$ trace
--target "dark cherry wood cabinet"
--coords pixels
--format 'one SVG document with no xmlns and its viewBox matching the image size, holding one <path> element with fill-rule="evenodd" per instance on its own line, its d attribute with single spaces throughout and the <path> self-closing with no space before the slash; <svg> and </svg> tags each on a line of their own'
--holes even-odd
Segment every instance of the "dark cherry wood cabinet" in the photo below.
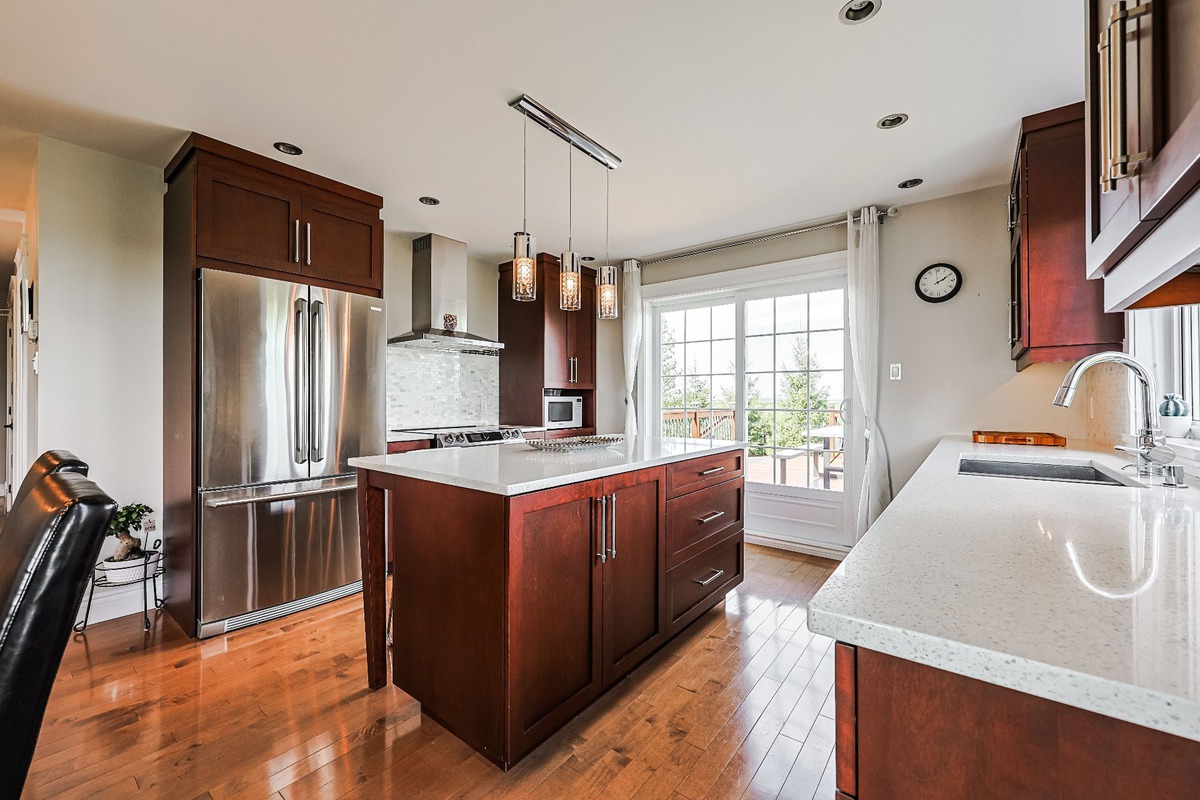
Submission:
<svg viewBox="0 0 1200 800">
<path fill-rule="evenodd" d="M 1023 118 L 1012 176 L 1009 209 L 1011 252 L 1011 295 L 1009 329 L 1010 351 L 1019 371 L 1032 363 L 1075 360 L 1091 353 L 1121 348 L 1124 337 L 1124 315 L 1104 313 L 1104 284 L 1085 279 L 1084 107 L 1081 103 Z"/>
<path fill-rule="evenodd" d="M 603 563 L 604 603 L 603 648 L 604 687 L 610 686 L 626 674 L 658 647 L 664 636 L 663 601 L 665 506 L 665 472 L 663 468 L 653 468 L 608 477 L 603 480 L 602 521 L 608 526 L 605 541 L 608 554 Z"/>
<path fill-rule="evenodd" d="M 512 299 L 512 263 L 499 264 L 500 278 L 498 318 L 498 335 L 506 345 L 500 356 L 500 421 L 504 424 L 541 426 L 543 389 L 559 389 L 582 396 L 584 401 L 584 429 L 595 429 L 596 352 L 597 324 L 595 298 L 595 271 L 584 267 L 580 311 L 564 311 L 559 308 L 559 259 L 542 252 L 538 257 L 538 284 L 536 301 L 519 302 Z M 587 435 L 578 429 L 567 435 Z"/>
<path fill-rule="evenodd" d="M 1156 229 L 1200 186 L 1200 39 L 1200 0 L 1157 0 L 1145 3 L 1087 0 L 1087 231 L 1087 268 L 1090 278 L 1108 275 L 1155 233 Z M 1180 294 L 1176 285 L 1174 299 L 1200 303 L 1200 289 Z M 1194 273 L 1186 273 L 1183 284 L 1194 285 Z M 1142 306 L 1165 304 L 1147 300 Z M 1147 284 L 1154 283 L 1157 276 L 1147 276 Z"/>
<path fill-rule="evenodd" d="M 1087 800 L 1127 800 L 1131 798 L 1180 798 L 1196 796 L 1200 780 L 1200 743 L 893 656 L 839 642 L 835 644 L 836 783 L 839 796 L 853 800 L 899 800 L 903 798 L 990 798 L 994 800 L 1024 800 L 1035 797 Z"/>
<path fill-rule="evenodd" d="M 736 587 L 744 576 L 741 508 L 728 515 L 739 520 L 695 551 L 697 555 L 669 569 L 667 564 L 668 468 L 658 466 L 510 497 L 370 471 L 359 472 L 361 517 L 370 686 L 377 689 L 384 681 L 383 614 L 374 580 L 382 577 L 381 559 L 384 497 L 387 492 L 393 573 L 393 682 L 420 702 L 425 713 L 504 769 L 513 765 Z M 730 487 L 740 502 L 743 479 L 740 473 L 694 494 Z"/>
<path fill-rule="evenodd" d="M 381 197 L 193 133 L 166 169 L 168 192 L 183 192 L 185 183 L 195 210 L 194 255 L 198 265 L 294 280 L 298 277 L 309 283 L 379 296 L 382 289 L 382 201 Z"/>
<path fill-rule="evenodd" d="M 507 748 L 510 757 L 528 752 L 591 702 L 602 689 L 603 564 L 601 560 L 601 481 L 591 481 L 515 497 L 508 503 L 508 653 L 509 738 Z"/>
<path fill-rule="evenodd" d="M 381 197 L 194 133 L 190 136 L 163 172 L 168 187 L 163 201 L 163 273 L 164 541 L 172 556 L 165 565 L 166 609 L 185 632 L 196 636 L 195 594 L 197 565 L 198 469 L 198 274 L 202 267 L 305 283 L 374 296 L 382 296 Z"/>
</svg>

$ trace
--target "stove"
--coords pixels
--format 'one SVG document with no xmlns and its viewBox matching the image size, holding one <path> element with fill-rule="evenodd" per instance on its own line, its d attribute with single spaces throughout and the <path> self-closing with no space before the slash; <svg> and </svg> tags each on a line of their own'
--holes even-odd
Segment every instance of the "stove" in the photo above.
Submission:
<svg viewBox="0 0 1200 800">
<path fill-rule="evenodd" d="M 523 441 L 524 437 L 519 427 L 498 426 L 468 426 L 433 428 L 407 429 L 394 431 L 432 436 L 434 448 L 479 446 Z"/>
</svg>

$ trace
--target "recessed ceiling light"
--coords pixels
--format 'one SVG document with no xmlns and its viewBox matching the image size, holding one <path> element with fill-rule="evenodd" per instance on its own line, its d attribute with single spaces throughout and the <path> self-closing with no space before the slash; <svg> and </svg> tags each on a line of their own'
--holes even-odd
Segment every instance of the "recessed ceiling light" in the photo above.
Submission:
<svg viewBox="0 0 1200 800">
<path fill-rule="evenodd" d="M 300 147 L 288 142 L 279 141 L 274 143 L 274 148 L 280 152 L 290 156 L 298 156 L 304 152 Z"/>
<path fill-rule="evenodd" d="M 593 256 L 583 256 L 582 255 L 581 260 L 585 262 L 593 262 L 597 259 Z"/>
<path fill-rule="evenodd" d="M 839 13 L 839 20 L 844 24 L 852 25 L 861 23 L 876 15 L 882 6 L 882 0 L 852 0 L 842 7 Z"/>
<path fill-rule="evenodd" d="M 429 206 L 435 206 L 440 204 L 440 199 L 430 196 L 423 196 L 418 198 L 420 203 Z"/>
<path fill-rule="evenodd" d="M 907 114 L 901 113 L 896 113 L 885 116 L 876 123 L 878 128 L 886 130 L 892 129 L 900 126 L 907 122 L 909 118 Z"/>
<path fill-rule="evenodd" d="M 905 189 L 909 189 L 919 187 L 924 181 L 920 178 L 911 178 L 906 180 L 905 180 L 898 184 L 898 188 Z"/>
</svg>

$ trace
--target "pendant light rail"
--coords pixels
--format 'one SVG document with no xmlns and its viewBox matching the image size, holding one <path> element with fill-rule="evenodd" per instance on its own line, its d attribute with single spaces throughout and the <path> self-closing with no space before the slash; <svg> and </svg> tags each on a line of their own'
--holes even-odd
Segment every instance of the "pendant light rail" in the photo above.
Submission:
<svg viewBox="0 0 1200 800">
<path fill-rule="evenodd" d="M 622 160 L 609 150 L 529 96 L 524 94 L 508 104 L 530 119 L 566 141 L 574 147 L 611 170 L 621 166 Z"/>
</svg>

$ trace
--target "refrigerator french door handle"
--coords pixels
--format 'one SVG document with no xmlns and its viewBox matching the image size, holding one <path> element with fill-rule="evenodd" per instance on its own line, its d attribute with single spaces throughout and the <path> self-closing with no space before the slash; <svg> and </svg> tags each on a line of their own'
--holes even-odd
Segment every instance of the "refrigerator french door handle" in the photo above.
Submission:
<svg viewBox="0 0 1200 800">
<path fill-rule="evenodd" d="M 311 399 L 310 418 L 310 450 L 309 457 L 311 461 L 318 462 L 324 459 L 323 435 L 325 428 L 325 369 L 326 347 L 323 323 L 325 304 L 321 301 L 312 301 L 311 307 L 310 351 L 311 355 L 310 368 L 310 395 Z"/>
<path fill-rule="evenodd" d="M 293 432 L 295 440 L 294 462 L 302 464 L 307 462 L 309 453 L 308 437 L 309 423 L 308 416 L 309 376 L 308 372 L 309 348 L 307 319 L 308 315 L 307 302 L 304 298 L 297 298 L 294 305 L 294 324 L 295 334 L 294 351 L 295 391 L 293 413 Z"/>
</svg>

